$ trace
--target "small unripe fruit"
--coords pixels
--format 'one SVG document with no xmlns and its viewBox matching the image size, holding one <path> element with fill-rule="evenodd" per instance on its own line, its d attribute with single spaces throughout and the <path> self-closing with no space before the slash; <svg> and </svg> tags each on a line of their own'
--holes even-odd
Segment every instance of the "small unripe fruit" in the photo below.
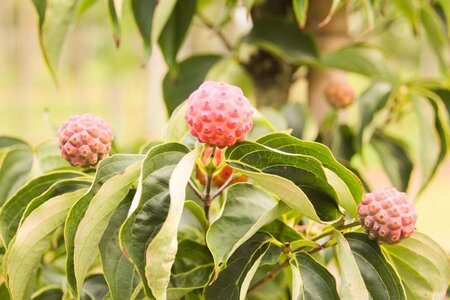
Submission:
<svg viewBox="0 0 450 300">
<path fill-rule="evenodd" d="M 218 172 L 214 174 L 212 181 L 212 185 L 216 187 L 220 187 L 232 176 L 234 176 L 232 167 L 224 164 Z M 212 164 L 216 167 L 221 165 L 222 161 L 222 150 L 217 148 L 213 159 L 212 156 L 212 147 L 205 147 L 202 156 L 201 160 L 203 164 L 207 164 L 210 159 L 212 158 Z M 196 176 L 202 185 L 206 185 L 206 176 L 198 166 L 196 169 Z M 242 182 L 246 182 L 248 178 L 244 175 L 240 175 L 234 177 L 232 183 Z"/>
<path fill-rule="evenodd" d="M 343 108 L 349 105 L 353 102 L 354 98 L 354 92 L 352 88 L 346 80 L 342 79 L 336 79 L 329 82 L 325 88 L 325 95 L 329 104 L 336 108 Z"/>
<path fill-rule="evenodd" d="M 71 165 L 85 168 L 97 165 L 98 162 L 107 156 L 111 149 L 111 142 L 113 138 L 113 134 L 111 128 L 101 119 L 91 114 L 87 113 L 86 114 L 73 116 L 64 122 L 58 132 L 59 135 L 58 146 L 61 152 L 62 157 L 68 161 Z"/>
<path fill-rule="evenodd" d="M 242 90 L 238 87 L 222 82 L 206 81 L 195 91 L 188 97 L 185 119 L 188 124 L 191 134 L 199 139 L 199 141 L 208 145 L 223 148 L 244 140 L 246 135 L 251 129 L 253 125 L 251 117 L 253 112 L 253 108 L 248 100 L 243 94 Z"/>
<path fill-rule="evenodd" d="M 370 239 L 376 240 L 381 243 L 392 244 L 398 243 L 402 240 L 409 237 L 414 233 L 417 216 L 414 209 L 412 202 L 408 201 L 406 193 L 399 192 L 394 188 L 381 189 L 365 195 L 362 201 L 358 206 L 358 217 L 364 229 L 368 234 Z"/>
</svg>

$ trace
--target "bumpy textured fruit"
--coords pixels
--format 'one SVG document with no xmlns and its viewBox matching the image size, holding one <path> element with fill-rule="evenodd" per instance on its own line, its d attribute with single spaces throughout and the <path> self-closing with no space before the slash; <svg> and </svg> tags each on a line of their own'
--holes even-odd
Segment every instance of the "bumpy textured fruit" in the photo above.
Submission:
<svg viewBox="0 0 450 300">
<path fill-rule="evenodd" d="M 253 112 L 253 108 L 248 100 L 243 94 L 242 90 L 238 87 L 226 83 L 220 82 L 206 81 L 195 91 L 188 97 L 185 119 L 188 124 L 191 134 L 198 138 L 200 142 L 205 143 L 208 145 L 223 148 L 244 140 L 246 135 L 251 129 L 253 125 L 251 117 Z"/>
<path fill-rule="evenodd" d="M 73 116 L 64 122 L 59 130 L 59 139 L 58 144 L 62 157 L 68 161 L 72 166 L 79 166 L 84 168 L 97 165 L 96 164 L 101 160 L 106 157 L 111 149 L 111 142 L 113 138 L 113 134 L 111 128 L 101 119 L 91 114 L 87 113 L 86 114 Z"/>
<path fill-rule="evenodd" d="M 349 105 L 353 102 L 354 98 L 354 92 L 352 88 L 349 84 L 346 79 L 336 79 L 329 82 L 325 89 L 325 94 L 328 101 L 331 105 L 337 108 L 341 108 L 345 107 Z"/>
<path fill-rule="evenodd" d="M 376 240 L 381 243 L 392 244 L 398 243 L 402 240 L 409 237 L 414 233 L 417 216 L 413 207 L 413 203 L 408 201 L 406 193 L 399 192 L 394 188 L 386 188 L 366 194 L 358 207 L 358 216 L 362 226 L 368 234 L 370 238 Z"/>
<path fill-rule="evenodd" d="M 212 185 L 216 187 L 221 187 L 232 175 L 234 177 L 231 183 L 245 182 L 249 179 L 245 175 L 234 176 L 233 170 L 229 165 L 224 165 L 218 172 L 214 174 L 212 181 Z M 201 160 L 203 164 L 207 164 L 212 155 L 213 147 L 206 147 L 203 151 L 202 158 Z M 217 148 L 212 162 L 215 167 L 220 166 L 222 162 L 222 150 Z M 206 176 L 197 165 L 196 176 L 202 185 L 206 185 Z"/>
</svg>

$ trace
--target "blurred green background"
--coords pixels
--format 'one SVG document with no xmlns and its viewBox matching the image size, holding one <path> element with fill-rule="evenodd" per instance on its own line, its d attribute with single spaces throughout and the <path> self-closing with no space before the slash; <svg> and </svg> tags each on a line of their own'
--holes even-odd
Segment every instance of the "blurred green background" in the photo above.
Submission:
<svg viewBox="0 0 450 300">
<path fill-rule="evenodd" d="M 108 18 L 106 9 L 89 9 L 68 37 L 63 53 L 58 86 L 52 79 L 42 59 L 37 37 L 37 17 L 31 1 L 0 1 L 0 134 L 21 137 L 35 145 L 55 137 L 58 125 L 72 114 L 91 112 L 104 118 L 113 128 L 119 148 L 131 151 L 147 141 L 160 138 L 167 118 L 162 98 L 161 81 L 166 72 L 164 61 L 156 46 L 149 62 L 144 63 L 142 45 L 130 13 L 128 5 L 124 5 L 122 24 L 123 37 L 121 47 L 117 50 L 114 45 L 109 24 L 103 21 Z M 450 219 L 447 215 L 450 210 L 450 160 L 447 159 L 430 186 L 417 201 L 418 228 L 429 235 L 450 251 Z M 437 67 L 434 62 L 427 60 L 427 47 L 418 47 L 407 33 L 401 21 L 392 31 L 377 35 L 380 42 L 388 48 L 390 53 L 403 62 L 402 68 L 421 71 L 424 75 L 434 73 Z M 194 52 L 221 52 L 223 46 L 207 28 L 194 24 L 179 56 L 185 57 Z M 390 185 L 376 156 L 369 153 L 364 173 L 374 189 Z M 367 82 L 360 77 L 353 76 L 349 79 L 358 93 L 367 87 Z M 226 29 L 232 40 L 245 28 L 245 23 L 238 23 Z M 397 130 L 397 135 L 416 135 L 413 129 L 406 127 Z M 298 88 L 293 90 L 298 101 L 305 101 L 301 83 Z M 104 6 L 107 2 L 97 1 L 94 6 Z"/>
</svg>

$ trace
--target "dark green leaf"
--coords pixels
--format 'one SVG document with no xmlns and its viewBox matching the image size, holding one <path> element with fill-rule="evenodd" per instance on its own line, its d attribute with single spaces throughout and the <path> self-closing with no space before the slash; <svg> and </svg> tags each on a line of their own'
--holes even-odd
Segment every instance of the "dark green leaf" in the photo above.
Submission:
<svg viewBox="0 0 450 300">
<path fill-rule="evenodd" d="M 171 115 L 175 108 L 188 98 L 189 96 L 203 81 L 210 68 L 222 58 L 217 55 L 200 55 L 198 56 L 192 56 L 180 63 L 178 76 L 172 79 L 169 73 L 164 77 L 163 84 L 163 93 L 164 99 L 168 113 Z"/>
<path fill-rule="evenodd" d="M 366 234 L 358 233 L 349 233 L 344 235 L 348 242 L 370 295 L 374 300 L 395 299 L 406 299 L 405 291 L 399 277 L 393 268 L 388 262 L 382 253 L 378 244 L 374 241 L 370 240 Z"/>
<path fill-rule="evenodd" d="M 57 286 L 47 286 L 33 293 L 32 300 L 59 300 L 63 298 L 63 292 L 61 288 Z"/>
<path fill-rule="evenodd" d="M 122 0 L 108 0 L 108 8 L 110 20 L 112 25 L 113 33 L 113 38 L 117 47 L 121 46 L 120 45 L 121 39 L 121 30 L 120 21 L 122 9 Z"/>
<path fill-rule="evenodd" d="M 450 277 L 450 265 L 447 253 L 435 242 L 424 234 L 416 232 L 412 237 L 407 239 L 396 245 L 384 245 L 383 249 L 389 260 L 394 266 L 402 281 L 406 292 L 407 299 L 444 299 Z"/>
<path fill-rule="evenodd" d="M 207 245 L 214 257 L 216 272 L 226 267 L 228 258 L 233 254 L 236 249 L 250 238 L 263 226 L 273 221 L 290 209 L 282 202 L 278 202 L 271 196 L 262 190 L 253 185 L 245 183 L 233 185 L 226 190 L 226 200 L 217 218 L 211 225 L 206 236 Z"/>
<path fill-rule="evenodd" d="M 283 201 L 297 211 L 314 220 L 318 221 L 322 220 L 331 221 L 337 219 L 341 214 L 337 205 L 338 197 L 333 187 L 328 181 L 327 176 L 323 167 L 319 160 L 311 156 L 285 153 L 253 142 L 243 142 L 225 150 L 226 162 L 246 175 L 265 189 L 270 192 L 278 196 Z"/>
<path fill-rule="evenodd" d="M 108 292 L 108 286 L 102 274 L 93 274 L 87 278 L 83 286 L 83 295 L 81 296 L 81 300 L 101 300 L 105 298 L 103 298 Z"/>
<path fill-rule="evenodd" d="M 177 78 L 177 62 L 176 60 L 177 54 L 182 45 L 194 14 L 196 6 L 196 0 L 182 0 L 176 2 L 175 6 L 160 35 L 158 41 L 160 47 L 164 58 L 169 69 L 169 74 L 171 74 L 173 78 Z"/>
<path fill-rule="evenodd" d="M 311 256 L 304 252 L 298 252 L 291 261 L 291 267 L 299 271 L 303 288 L 303 297 L 299 299 L 340 299 L 336 287 L 336 281 L 332 274 L 323 266 L 319 263 Z"/>
<path fill-rule="evenodd" d="M 132 212 L 120 229 L 120 240 L 121 246 L 126 255 L 134 264 L 144 285 L 144 289 L 147 295 L 152 295 L 145 276 L 146 256 L 147 247 L 159 232 L 166 219 L 169 209 L 170 204 L 169 185 L 169 180 L 175 167 L 182 158 L 189 150 L 186 146 L 176 143 L 166 143 L 154 147 L 150 149 L 142 163 L 142 167 L 136 199 L 138 203 L 133 202 L 131 208 Z"/>
<path fill-rule="evenodd" d="M 148 59 L 151 53 L 151 49 L 152 37 L 151 39 L 153 17 L 155 8 L 157 4 L 157 0 L 131 0 L 131 4 L 133 15 L 143 41 L 144 46 L 145 58 Z"/>
<path fill-rule="evenodd" d="M 204 300 L 233 300 L 244 299 L 248 286 L 241 287 L 246 279 L 250 281 L 247 275 L 251 269 L 258 265 L 263 256 L 269 247 L 266 234 L 258 233 L 238 248 L 230 258 L 226 268 L 222 271 L 214 282 L 206 287 L 204 293 Z"/>
<path fill-rule="evenodd" d="M 389 177 L 393 186 L 402 191 L 406 191 L 409 183 L 413 166 L 412 162 L 405 150 L 405 145 L 400 141 L 392 137 L 379 133 L 374 135 L 371 142 L 378 154 L 385 170 Z"/>
<path fill-rule="evenodd" d="M 356 151 L 361 151 L 363 144 L 369 141 L 373 133 L 373 129 L 370 125 L 376 118 L 377 113 L 383 109 L 386 105 L 392 94 L 392 85 L 388 83 L 384 82 L 375 82 L 360 96 L 358 101 L 359 107 L 360 118 L 356 135 L 355 142 L 355 147 Z"/>
<path fill-rule="evenodd" d="M 297 25 L 284 19 L 274 18 L 262 18 L 255 21 L 254 25 L 248 35 L 243 38 L 242 42 L 252 44 L 275 54 L 281 57 L 289 63 L 296 64 L 312 63 L 317 61 L 319 57 L 319 54 L 316 46 L 312 38 L 309 34 L 300 31 Z"/>
<path fill-rule="evenodd" d="M 356 205 L 361 201 L 363 193 L 362 185 L 359 179 L 349 170 L 335 159 L 329 149 L 322 144 L 313 142 L 304 141 L 288 135 L 280 133 L 275 133 L 273 134 L 269 134 L 257 140 L 257 142 L 269 147 L 285 152 L 294 154 L 311 156 L 321 162 L 322 165 L 336 174 L 347 186 L 351 194 L 353 199 L 344 197 L 341 197 L 340 203 L 350 214 L 355 214 L 356 210 Z M 330 175 L 329 171 L 326 175 Z"/>
</svg>

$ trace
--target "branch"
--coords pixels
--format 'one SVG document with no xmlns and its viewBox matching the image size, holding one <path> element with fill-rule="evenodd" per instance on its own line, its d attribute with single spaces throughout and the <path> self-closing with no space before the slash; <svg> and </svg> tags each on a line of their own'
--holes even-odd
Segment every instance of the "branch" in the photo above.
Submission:
<svg viewBox="0 0 450 300">
<path fill-rule="evenodd" d="M 202 14 L 198 12 L 197 15 L 204 25 L 215 32 L 219 38 L 223 43 L 227 50 L 231 52 L 233 51 L 233 47 L 229 41 L 226 38 L 222 31 L 214 25 L 209 22 Z"/>
<path fill-rule="evenodd" d="M 200 199 L 203 199 L 204 197 L 203 193 L 200 192 L 194 183 L 190 180 L 189 179 L 188 183 L 191 188 L 197 195 Z"/>
<path fill-rule="evenodd" d="M 275 278 L 283 269 L 289 265 L 289 259 L 286 259 L 283 263 L 277 266 L 276 268 L 269 272 L 265 274 L 265 276 L 248 289 L 248 292 L 246 293 L 249 293 L 256 289 Z"/>
<path fill-rule="evenodd" d="M 229 186 L 233 179 L 234 179 L 232 174 L 221 187 L 211 196 L 211 200 L 213 200 L 218 196 L 219 196 L 222 191 Z"/>
</svg>

